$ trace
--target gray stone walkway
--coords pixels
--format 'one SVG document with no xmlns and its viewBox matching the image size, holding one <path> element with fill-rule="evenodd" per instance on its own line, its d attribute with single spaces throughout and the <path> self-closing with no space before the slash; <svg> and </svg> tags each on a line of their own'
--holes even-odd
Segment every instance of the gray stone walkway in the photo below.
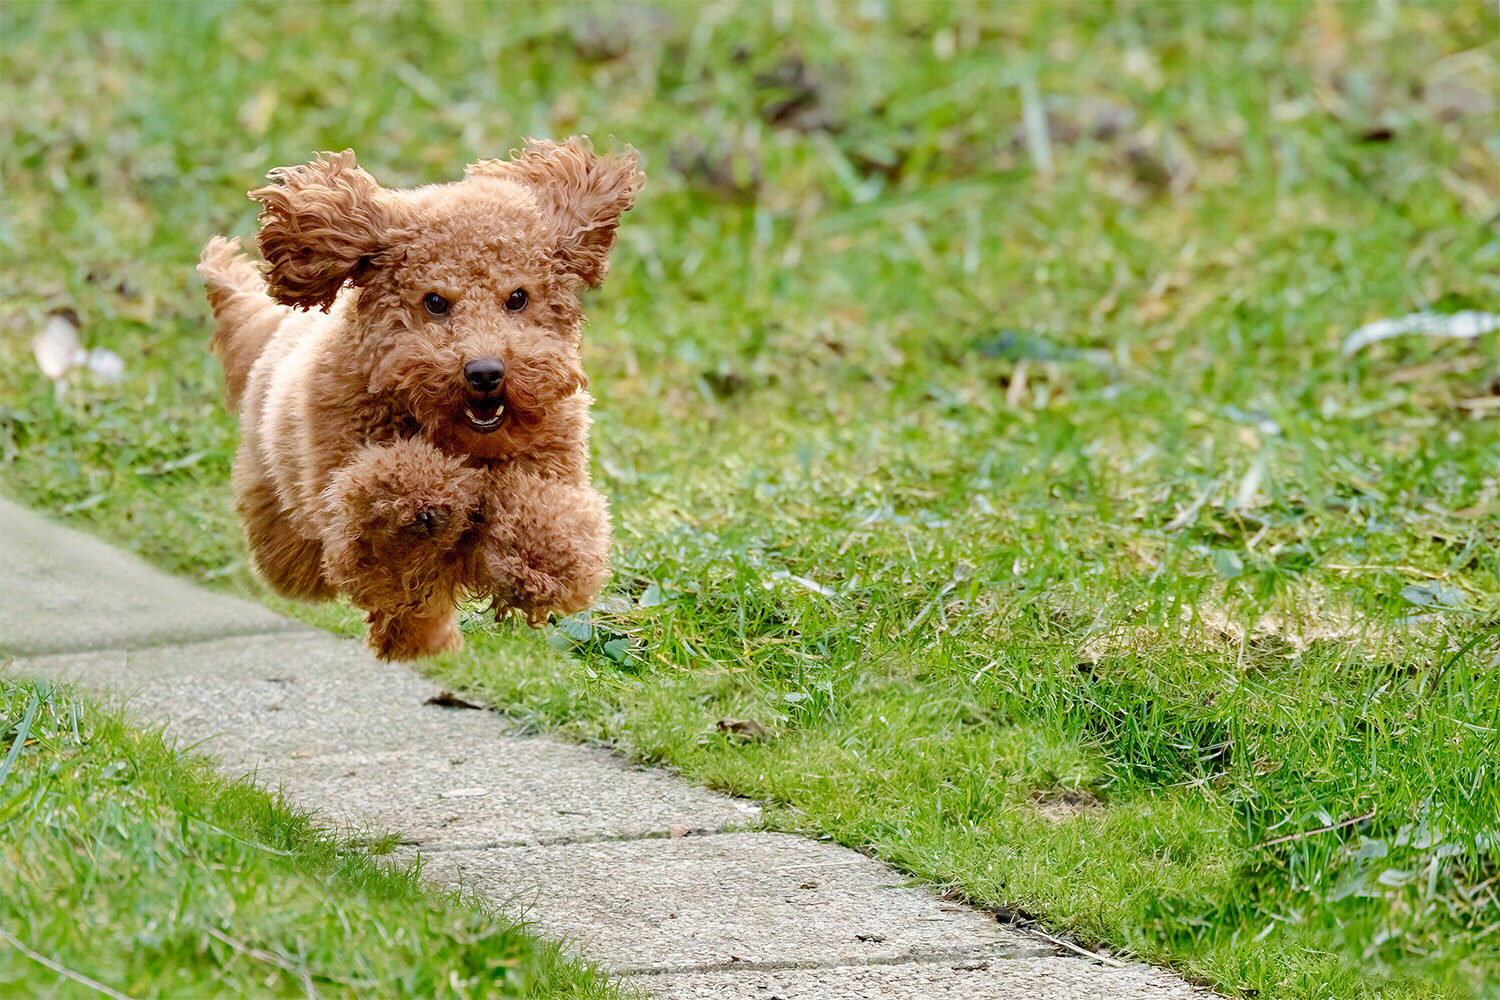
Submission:
<svg viewBox="0 0 1500 1000">
<path fill-rule="evenodd" d="M 473 888 L 660 998 L 1033 1000 L 1207 997 L 1166 972 L 1138 965 L 1115 968 L 1074 955 L 919 887 L 877 861 L 831 844 L 759 830 L 756 806 L 689 785 L 664 771 L 636 767 L 606 752 L 515 732 L 498 713 L 429 706 L 439 687 L 407 668 L 379 663 L 356 642 L 337 639 L 248 603 L 212 594 L 164 575 L 127 554 L 0 500 L 0 670 L 65 681 L 126 705 L 142 723 L 163 722 L 177 739 L 215 758 L 230 776 L 249 774 L 345 830 L 399 833 L 404 854 L 421 854 L 432 879 Z"/>
</svg>

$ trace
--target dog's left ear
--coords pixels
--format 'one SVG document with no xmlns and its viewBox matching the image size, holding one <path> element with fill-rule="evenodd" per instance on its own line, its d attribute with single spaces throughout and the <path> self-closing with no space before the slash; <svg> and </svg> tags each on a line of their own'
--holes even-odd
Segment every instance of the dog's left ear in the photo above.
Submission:
<svg viewBox="0 0 1500 1000">
<path fill-rule="evenodd" d="M 356 278 L 358 270 L 386 248 L 388 205 L 384 191 L 369 173 L 358 167 L 352 150 L 322 154 L 306 165 L 276 168 L 268 174 L 271 184 L 248 193 L 263 204 L 257 241 L 269 266 L 267 275 L 268 291 L 278 302 L 304 309 L 316 307 L 327 312 L 346 282 Z"/>
<path fill-rule="evenodd" d="M 494 176 L 529 184 L 552 219 L 554 254 L 559 270 L 597 288 L 604 280 L 620 217 L 631 208 L 646 179 L 637 152 L 628 146 L 604 155 L 595 154 L 586 137 L 573 137 L 562 143 L 533 139 L 509 161 L 485 160 L 468 167 L 467 176 Z"/>
</svg>

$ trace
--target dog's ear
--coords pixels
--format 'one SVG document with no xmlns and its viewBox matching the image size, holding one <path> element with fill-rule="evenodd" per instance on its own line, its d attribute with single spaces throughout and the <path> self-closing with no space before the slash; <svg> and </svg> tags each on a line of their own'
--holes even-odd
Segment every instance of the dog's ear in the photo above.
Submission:
<svg viewBox="0 0 1500 1000">
<path fill-rule="evenodd" d="M 257 242 L 269 266 L 267 277 L 270 294 L 281 303 L 306 309 L 316 306 L 327 312 L 342 287 L 368 259 L 385 250 L 388 225 L 386 198 L 379 184 L 357 164 L 352 149 L 337 153 L 323 153 L 307 165 L 275 168 L 267 174 L 272 183 L 248 194 L 263 205 Z"/>
<path fill-rule="evenodd" d="M 621 215 L 633 206 L 636 195 L 646 183 L 639 156 L 629 145 L 604 155 L 594 153 L 586 137 L 573 137 L 561 143 L 544 140 L 529 140 L 527 146 L 508 161 L 486 160 L 468 167 L 468 176 L 494 176 L 529 184 L 551 219 L 555 258 L 560 270 L 596 288 L 603 282 Z"/>
</svg>

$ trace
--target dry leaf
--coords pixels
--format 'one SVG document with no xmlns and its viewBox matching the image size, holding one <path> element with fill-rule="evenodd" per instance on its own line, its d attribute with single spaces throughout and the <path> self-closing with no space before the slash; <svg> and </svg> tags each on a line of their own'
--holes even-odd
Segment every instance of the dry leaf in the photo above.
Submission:
<svg viewBox="0 0 1500 1000">
<path fill-rule="evenodd" d="M 754 720 L 744 720 L 726 717 L 719 720 L 716 725 L 717 730 L 723 733 L 740 736 L 753 740 L 763 740 L 768 738 L 772 735 L 772 731 L 764 725 Z"/>
<path fill-rule="evenodd" d="M 57 395 L 61 397 L 66 390 L 68 373 L 76 368 L 85 368 L 101 381 L 108 383 L 117 383 L 123 380 L 125 373 L 125 362 L 114 352 L 105 348 L 84 349 L 80 338 L 78 317 L 71 309 L 64 309 L 50 315 L 41 332 L 34 337 L 31 344 L 34 357 L 40 369 L 54 384 Z"/>
<path fill-rule="evenodd" d="M 1423 82 L 1423 99 L 1438 120 L 1446 121 L 1466 115 L 1489 115 L 1496 110 L 1496 62 L 1483 48 L 1476 48 L 1442 57 L 1428 69 Z"/>
<path fill-rule="evenodd" d="M 443 690 L 438 694 L 427 699 L 424 704 L 448 708 L 463 709 L 484 709 L 483 705 L 468 701 L 447 690 Z"/>
<path fill-rule="evenodd" d="M 1458 400 L 1455 405 L 1466 410 L 1477 412 L 1491 410 L 1500 410 L 1500 396 L 1487 396 Z"/>
<path fill-rule="evenodd" d="M 32 340 L 32 350 L 38 365 L 46 376 L 53 381 L 61 379 L 71 367 L 78 363 L 82 350 L 77 324 L 65 313 L 55 313 L 48 318 L 43 330 Z"/>
<path fill-rule="evenodd" d="M 1500 314 L 1471 310 L 1464 310 L 1450 314 L 1420 312 L 1393 319 L 1381 319 L 1361 326 L 1348 336 L 1343 345 L 1343 353 L 1347 356 L 1381 340 L 1407 334 L 1456 339 L 1475 339 L 1484 334 L 1500 329 Z"/>
<path fill-rule="evenodd" d="M 125 372 L 125 362 L 114 352 L 105 348 L 94 348 L 87 353 L 84 365 L 99 379 L 107 383 L 115 384 L 123 380 Z"/>
<path fill-rule="evenodd" d="M 678 823 L 668 825 L 668 833 L 669 839 L 679 839 L 688 836 L 690 832 L 690 828 L 686 825 Z"/>
<path fill-rule="evenodd" d="M 272 85 L 265 85 L 259 92 L 248 99 L 239 107 L 238 120 L 242 127 L 250 134 L 257 137 L 265 135 L 269 128 L 278 103 L 278 93 Z"/>
</svg>

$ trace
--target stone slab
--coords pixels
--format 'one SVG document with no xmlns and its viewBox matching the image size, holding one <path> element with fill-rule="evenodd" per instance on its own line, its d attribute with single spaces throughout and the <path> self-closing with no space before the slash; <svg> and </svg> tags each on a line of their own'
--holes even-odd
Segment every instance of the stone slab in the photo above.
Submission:
<svg viewBox="0 0 1500 1000">
<path fill-rule="evenodd" d="M 1195 988 L 1166 972 L 1141 965 L 1113 968 L 1079 958 L 1059 957 L 1019 957 L 973 962 L 916 963 L 897 965 L 638 976 L 631 982 L 656 1000 L 933 1000 L 940 997 L 949 1000 L 1207 1000 L 1216 994 Z"/>
<path fill-rule="evenodd" d="M 309 629 L 255 604 L 214 594 L 157 571 L 134 556 L 56 523 L 0 498 L 0 655 L 27 655 L 111 647 L 128 648 L 225 636 Z"/>
<path fill-rule="evenodd" d="M 1000 924 L 989 916 L 940 898 L 929 889 L 905 885 L 904 878 L 877 861 L 835 845 L 785 834 L 747 833 L 648 841 L 629 841 L 481 851 L 421 852 L 427 877 L 480 893 L 517 912 L 544 935 L 569 941 L 583 954 L 617 972 L 679 972 L 757 968 L 882 964 L 933 959 L 984 961 L 1008 956 L 1051 954 L 1053 947 Z"/>
<path fill-rule="evenodd" d="M 136 720 L 146 724 L 169 724 L 174 737 L 215 756 L 226 770 L 251 770 L 265 763 L 342 752 L 374 752 L 431 744 L 444 730 L 447 711 L 423 705 L 441 689 L 407 668 L 379 662 L 356 642 L 311 631 L 304 633 L 236 637 L 182 645 L 90 651 L 17 660 L 15 671 L 78 685 L 113 702 L 127 704 Z M 484 712 L 496 729 L 505 727 L 501 717 Z"/>
<path fill-rule="evenodd" d="M 105 650 L 18 660 L 12 671 L 78 685 L 126 706 L 139 722 L 165 724 L 172 737 L 214 757 L 222 770 L 236 777 L 253 772 L 257 780 L 332 823 L 370 832 L 395 832 L 407 843 L 456 847 L 482 847 L 666 834 L 673 824 L 703 831 L 746 827 L 759 819 L 754 805 L 685 784 L 666 772 L 636 767 L 607 752 L 540 737 L 516 737 L 506 719 L 494 712 L 445 708 L 425 704 L 440 688 L 404 666 L 381 663 L 356 642 L 313 633 L 235 638 L 142 650 Z"/>
<path fill-rule="evenodd" d="M 539 738 L 498 735 L 487 742 L 467 740 L 376 755 L 349 754 L 260 768 L 259 779 L 278 787 L 289 801 L 316 808 L 324 818 L 345 825 L 398 831 L 403 842 L 428 848 L 469 849 L 667 835 L 674 825 L 698 832 L 753 826 L 759 821 L 759 808 L 688 785 L 664 773 L 634 767 L 606 753 Z"/>
</svg>

